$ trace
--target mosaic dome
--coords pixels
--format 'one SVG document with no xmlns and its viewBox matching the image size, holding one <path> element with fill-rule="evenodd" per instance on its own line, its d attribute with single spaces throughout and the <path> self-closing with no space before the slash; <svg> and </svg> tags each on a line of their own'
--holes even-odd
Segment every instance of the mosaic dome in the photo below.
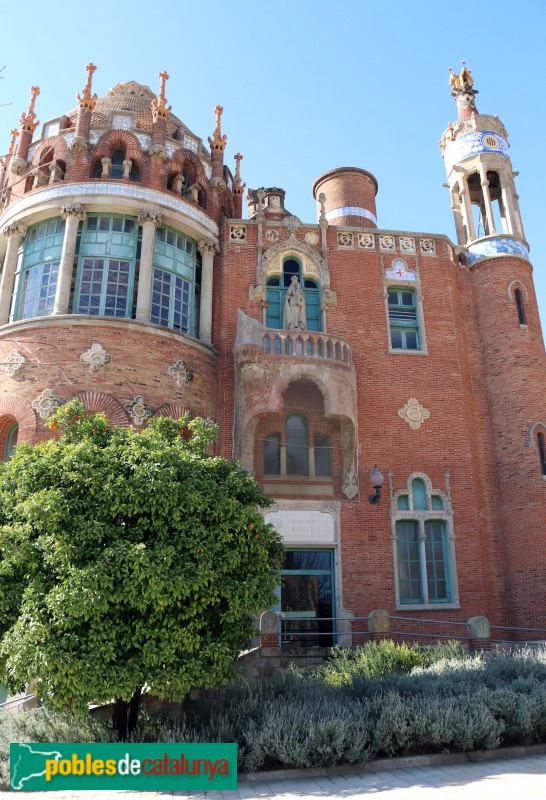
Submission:
<svg viewBox="0 0 546 800">
<path fill-rule="evenodd" d="M 92 114 L 91 127 L 107 127 L 109 111 L 120 112 L 125 111 L 136 112 L 136 129 L 147 131 L 152 131 L 152 118 L 151 101 L 157 96 L 148 86 L 133 81 L 125 83 L 119 83 L 110 90 L 106 96 L 98 98 Z M 180 119 L 170 112 L 167 118 L 167 127 L 166 134 L 172 138 L 177 128 L 181 127 L 186 128 Z M 77 116 L 77 107 L 66 114 L 73 122 Z"/>
</svg>

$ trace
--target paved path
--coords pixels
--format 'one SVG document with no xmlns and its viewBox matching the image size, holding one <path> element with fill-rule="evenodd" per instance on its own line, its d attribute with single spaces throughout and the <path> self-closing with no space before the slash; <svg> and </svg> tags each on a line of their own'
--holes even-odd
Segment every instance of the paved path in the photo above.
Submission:
<svg viewBox="0 0 546 800">
<path fill-rule="evenodd" d="M 167 800 L 181 797 L 193 800 L 251 800 L 255 798 L 274 798 L 278 800 L 306 800 L 314 798 L 327 798 L 357 800 L 364 798 L 368 800 L 375 796 L 381 800 L 449 800 L 457 797 L 466 800 L 546 800 L 546 754 L 476 763 L 451 764 L 440 766 L 417 767 L 325 778 L 283 781 L 240 783 L 238 791 L 228 792 L 177 793 L 135 792 L 25 792 L 20 795 L 25 800 L 129 800 Z M 8 792 L 0 792 L 3 800 L 7 800 Z"/>
</svg>

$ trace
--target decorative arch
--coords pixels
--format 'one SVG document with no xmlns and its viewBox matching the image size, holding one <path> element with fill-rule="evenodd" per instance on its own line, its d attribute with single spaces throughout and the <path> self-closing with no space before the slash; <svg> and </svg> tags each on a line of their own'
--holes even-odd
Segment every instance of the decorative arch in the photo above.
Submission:
<svg viewBox="0 0 546 800">
<path fill-rule="evenodd" d="M 536 446 L 536 439 L 535 432 L 539 429 L 546 435 L 546 422 L 541 421 L 537 421 L 533 423 L 529 430 L 528 439 L 528 444 L 531 448 Z"/>
<path fill-rule="evenodd" d="M 275 243 L 264 252 L 258 265 L 257 278 L 257 284 L 265 284 L 268 278 L 282 272 L 282 264 L 288 257 L 301 261 L 303 277 L 318 280 L 323 288 L 330 288 L 330 277 L 327 263 L 321 254 L 308 245 L 292 236 L 287 240 Z"/>
<path fill-rule="evenodd" d="M 408 476 L 405 490 L 397 490 L 394 494 L 394 498 L 395 502 L 400 496 L 412 496 L 412 484 L 415 479 L 421 479 L 425 485 L 427 496 L 438 495 L 442 500 L 444 506 L 444 510 L 448 511 L 450 508 L 450 498 L 448 494 L 442 490 L 434 488 L 431 480 L 427 474 L 417 471 L 415 471 Z"/>
<path fill-rule="evenodd" d="M 4 416 L 8 416 L 14 419 L 19 425 L 19 429 L 18 442 L 31 441 L 36 434 L 37 430 L 37 419 L 36 414 L 31 405 L 28 401 L 22 398 L 14 396 L 9 396 L 0 399 L 0 418 Z"/>
<path fill-rule="evenodd" d="M 54 160 L 61 160 L 68 164 L 72 159 L 70 151 L 67 146 L 65 139 L 61 136 L 53 136 L 48 138 L 38 145 L 33 155 L 32 162 L 31 162 L 33 166 L 40 165 L 44 152 L 49 149 L 53 149 Z"/>
<path fill-rule="evenodd" d="M 177 420 L 189 412 L 191 417 L 195 416 L 190 409 L 179 404 L 163 404 L 157 408 L 151 416 L 154 417 L 168 417 Z"/>
<path fill-rule="evenodd" d="M 91 160 L 94 162 L 96 158 L 106 158 L 110 157 L 112 151 L 118 146 L 125 149 L 126 158 L 131 159 L 141 170 L 145 155 L 142 150 L 140 142 L 136 136 L 129 131 L 120 129 L 113 129 L 104 133 L 92 150 L 92 155 Z"/>
<path fill-rule="evenodd" d="M 83 391 L 76 394 L 76 398 L 82 402 L 89 411 L 97 413 L 104 413 L 112 425 L 123 427 L 128 427 L 130 423 L 124 410 L 121 404 L 111 396 L 101 392 Z"/>
<path fill-rule="evenodd" d="M 195 182 L 199 184 L 202 188 L 207 189 L 209 184 L 202 162 L 192 151 L 186 148 L 179 148 L 174 153 L 170 160 L 167 161 L 168 169 L 176 169 L 182 173 L 184 162 L 190 162 L 195 172 Z"/>
<path fill-rule="evenodd" d="M 529 294 L 527 289 L 524 283 L 519 279 L 514 279 L 509 283 L 507 291 L 507 295 L 509 300 L 514 300 L 513 291 L 515 288 L 519 288 L 523 293 L 525 302 L 529 302 Z"/>
</svg>

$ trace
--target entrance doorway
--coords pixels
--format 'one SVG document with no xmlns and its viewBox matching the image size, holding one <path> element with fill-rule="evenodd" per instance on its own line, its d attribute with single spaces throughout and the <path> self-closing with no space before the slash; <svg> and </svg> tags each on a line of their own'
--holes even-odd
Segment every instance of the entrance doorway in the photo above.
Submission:
<svg viewBox="0 0 546 800">
<path fill-rule="evenodd" d="M 282 611 L 280 643 L 295 647 L 310 647 L 314 646 L 329 647 L 333 646 L 335 638 L 334 570 L 333 550 L 287 550 L 281 573 L 280 600 L 276 610 Z"/>
</svg>

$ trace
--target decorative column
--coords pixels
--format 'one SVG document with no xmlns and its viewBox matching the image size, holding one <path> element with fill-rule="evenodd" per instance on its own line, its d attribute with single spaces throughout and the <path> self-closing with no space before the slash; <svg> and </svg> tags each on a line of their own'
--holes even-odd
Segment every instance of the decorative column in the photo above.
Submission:
<svg viewBox="0 0 546 800">
<path fill-rule="evenodd" d="M 142 236 L 140 265 L 137 296 L 136 319 L 145 322 L 150 322 L 150 313 L 153 261 L 155 234 L 156 229 L 161 225 L 161 214 L 150 209 L 143 209 L 139 215 L 139 223 L 142 227 Z"/>
<path fill-rule="evenodd" d="M 52 315 L 63 315 L 69 313 L 69 304 L 78 229 L 80 221 L 85 221 L 86 213 L 83 207 L 78 203 L 65 205 L 61 209 L 61 216 L 66 222 L 64 237 Z"/>
<path fill-rule="evenodd" d="M 213 284 L 213 261 L 215 253 L 219 252 L 218 246 L 212 239 L 204 239 L 199 242 L 198 248 L 202 256 L 201 306 L 200 311 L 200 339 L 209 344 L 212 344 L 212 306 Z"/>
<path fill-rule="evenodd" d="M 0 284 L 0 326 L 9 323 L 9 315 L 14 284 L 14 279 L 17 262 L 18 253 L 21 242 L 28 228 L 20 223 L 13 222 L 2 231 L 3 235 L 7 237 L 8 241 Z"/>
<path fill-rule="evenodd" d="M 21 174 L 27 164 L 28 151 L 31 143 L 34 132 L 39 124 L 34 111 L 36 98 L 40 93 L 40 88 L 34 85 L 31 89 L 31 98 L 27 112 L 22 114 L 20 119 L 21 131 L 16 156 L 16 158 L 12 160 L 11 169 L 15 174 Z"/>
<path fill-rule="evenodd" d="M 240 162 L 244 157 L 238 152 L 234 157 L 236 164 L 235 178 L 233 191 L 234 197 L 234 212 L 236 218 L 242 218 L 242 206 L 243 194 L 246 183 L 241 183 L 240 168 Z"/>
<path fill-rule="evenodd" d="M 452 194 L 452 200 L 451 209 L 453 212 L 458 244 L 465 245 L 465 239 L 462 215 L 461 205 L 460 201 L 457 197 L 457 190 L 455 189 Z"/>
<path fill-rule="evenodd" d="M 465 176 L 461 175 L 459 179 L 459 190 L 462 203 L 463 216 L 466 227 L 467 235 L 466 233 L 467 243 L 472 242 L 476 238 L 471 206 L 469 197 L 467 181 Z"/>
<path fill-rule="evenodd" d="M 494 235 L 497 233 L 494 219 L 493 211 L 489 189 L 489 180 L 488 182 L 486 167 L 481 161 L 479 167 L 479 171 L 481 179 L 482 193 L 484 200 L 487 223 L 487 235 Z"/>
</svg>

